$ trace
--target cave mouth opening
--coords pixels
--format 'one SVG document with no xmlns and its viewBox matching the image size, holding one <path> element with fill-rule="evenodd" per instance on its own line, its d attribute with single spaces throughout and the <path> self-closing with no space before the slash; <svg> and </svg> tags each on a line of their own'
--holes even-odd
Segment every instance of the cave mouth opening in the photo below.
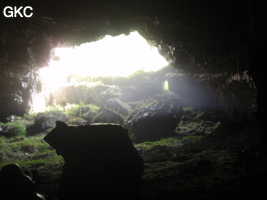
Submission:
<svg viewBox="0 0 267 200">
<path fill-rule="evenodd" d="M 42 86 L 42 92 L 37 95 L 34 99 L 31 111 L 33 113 L 45 111 L 48 109 L 48 105 L 58 106 L 59 103 L 61 108 L 72 102 L 69 102 L 68 99 L 62 100 L 62 91 L 69 87 L 77 86 L 92 87 L 102 84 L 101 80 L 105 79 L 118 79 L 123 77 L 130 79 L 133 74 L 138 74 L 155 72 L 169 65 L 163 56 L 161 56 L 157 48 L 152 46 L 136 31 L 126 36 L 124 34 L 114 37 L 107 35 L 102 39 L 94 42 L 81 44 L 80 46 L 68 47 L 60 47 L 53 49 L 53 55 L 47 67 L 44 67 L 39 70 L 39 74 Z"/>
</svg>

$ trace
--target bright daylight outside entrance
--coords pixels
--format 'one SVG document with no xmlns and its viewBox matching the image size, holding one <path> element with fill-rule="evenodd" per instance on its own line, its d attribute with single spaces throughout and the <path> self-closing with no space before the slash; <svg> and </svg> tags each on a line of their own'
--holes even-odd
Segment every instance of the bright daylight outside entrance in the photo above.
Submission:
<svg viewBox="0 0 267 200">
<path fill-rule="evenodd" d="M 61 87 L 66 87 L 69 85 L 74 85 L 85 84 L 70 76 L 89 77 L 114 77 L 128 76 L 139 70 L 146 72 L 156 71 L 169 64 L 159 53 L 158 49 L 149 45 L 145 39 L 136 32 L 131 32 L 128 36 L 122 35 L 114 37 L 110 36 L 106 36 L 101 40 L 95 42 L 87 43 L 78 46 L 66 48 L 58 48 L 54 49 L 54 55 L 48 66 L 38 71 L 42 82 L 42 93 L 35 99 L 32 112 L 44 111 L 46 106 L 46 96 L 50 95 L 51 92 L 56 90 Z"/>
</svg>

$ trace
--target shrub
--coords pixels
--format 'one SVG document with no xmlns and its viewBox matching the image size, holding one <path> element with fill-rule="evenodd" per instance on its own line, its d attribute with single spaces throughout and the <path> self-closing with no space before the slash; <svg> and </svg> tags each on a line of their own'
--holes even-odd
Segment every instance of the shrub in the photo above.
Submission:
<svg viewBox="0 0 267 200">
<path fill-rule="evenodd" d="M 36 116 L 36 114 L 34 115 L 29 116 L 27 115 L 22 116 L 24 117 L 16 116 L 14 122 L 22 124 L 26 126 L 27 126 L 34 123 L 34 120 Z"/>
<path fill-rule="evenodd" d="M 154 100 L 150 100 L 152 101 L 145 102 L 141 102 L 141 105 L 140 105 L 136 107 L 130 111 L 127 117 L 128 117 L 135 113 L 136 112 L 137 112 L 142 109 L 148 107 L 149 107 L 156 103 L 158 101 Z"/>
<path fill-rule="evenodd" d="M 136 139 L 135 134 L 133 133 L 129 133 L 128 135 L 131 141 L 134 142 Z"/>
<path fill-rule="evenodd" d="M 192 111 L 192 108 L 190 107 L 185 107 L 184 106 L 183 111 Z"/>
<path fill-rule="evenodd" d="M 95 118 L 98 113 L 99 115 L 100 107 L 96 106 L 97 105 L 91 104 L 85 105 L 80 103 L 80 105 L 76 104 L 72 104 L 68 105 L 71 107 L 69 109 L 65 111 L 65 113 L 69 119 L 70 119 L 74 117 L 81 117 L 86 119 L 89 118 Z"/>
<path fill-rule="evenodd" d="M 171 138 L 163 138 L 157 141 L 148 141 L 135 145 L 135 147 L 143 149 L 150 149 L 154 148 L 158 146 L 175 146 L 179 145 L 180 146 L 182 141 L 180 139 L 176 138 L 169 137 Z"/>
<path fill-rule="evenodd" d="M 81 124 L 84 122 L 84 119 L 79 117 L 73 117 L 68 120 L 68 124 L 72 125 Z"/>
<path fill-rule="evenodd" d="M 24 137 L 26 133 L 26 129 L 25 125 L 22 124 L 17 122 L 11 123 L 10 122 L 8 123 L 0 125 L 2 126 L 2 130 L 1 134 L 6 137 L 14 137 L 18 136 L 20 137 Z"/>
<path fill-rule="evenodd" d="M 95 113 L 99 113 L 100 107 L 93 104 L 89 104 L 88 107 L 90 108 L 90 112 Z"/>
<path fill-rule="evenodd" d="M 67 122 L 71 124 L 75 124 L 86 123 L 86 121 L 90 122 L 93 119 L 99 114 L 100 108 L 94 104 L 91 104 L 85 105 L 82 103 L 78 104 L 80 105 L 74 104 L 69 104 L 69 106 L 70 108 L 65 111 L 65 113 L 67 117 Z"/>
<path fill-rule="evenodd" d="M 77 117 L 81 116 L 81 112 L 80 105 L 76 104 L 74 104 L 70 105 L 70 108 L 65 111 L 65 112 L 68 118 L 69 117 L 73 116 Z"/>
<path fill-rule="evenodd" d="M 41 113 L 46 113 L 47 114 L 52 113 L 57 111 L 61 111 L 62 109 L 61 110 L 60 106 L 56 105 L 51 106 L 53 105 L 49 105 L 44 109 L 46 110 Z"/>
<path fill-rule="evenodd" d="M 203 138 L 203 136 L 197 136 L 191 135 L 193 136 L 190 135 L 188 136 L 186 136 L 181 139 L 185 142 L 183 143 L 188 143 L 193 144 L 197 142 Z"/>
</svg>

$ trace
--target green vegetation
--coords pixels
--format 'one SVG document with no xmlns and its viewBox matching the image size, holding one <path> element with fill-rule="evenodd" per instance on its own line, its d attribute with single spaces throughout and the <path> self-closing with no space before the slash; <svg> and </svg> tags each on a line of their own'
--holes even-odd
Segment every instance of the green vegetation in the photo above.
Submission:
<svg viewBox="0 0 267 200">
<path fill-rule="evenodd" d="M 147 75 L 152 73 L 150 72 L 145 72 L 145 71 L 141 69 L 139 70 L 138 70 L 132 74 L 127 77 L 127 78 L 142 77 L 146 76 Z"/>
<path fill-rule="evenodd" d="M 258 176 L 255 172 L 266 174 L 266 159 L 261 159 L 261 152 L 256 152 L 255 147 L 258 143 L 258 129 L 247 122 L 239 125 L 220 125 L 220 128 L 207 137 L 203 136 L 188 136 L 164 138 L 158 141 L 149 141 L 135 145 L 136 149 L 145 161 L 145 169 L 143 177 L 145 183 L 143 193 L 144 199 L 156 199 L 160 194 L 164 200 L 166 191 L 170 194 L 168 199 L 173 199 L 172 194 L 190 194 L 193 192 L 197 195 L 196 199 L 201 195 L 206 195 L 215 199 L 219 199 L 216 192 L 233 191 L 237 191 L 246 184 L 242 180 L 254 181 L 248 186 L 257 185 Z M 25 136 L 25 127 L 29 124 L 33 123 L 35 115 L 31 115 L 27 114 L 22 117 L 15 117 L 14 123 L 0 123 L 1 127 L 5 126 L 16 127 L 14 137 L 0 137 L 0 169 L 5 165 L 16 162 L 23 168 L 36 169 L 39 173 L 42 181 L 40 193 L 44 192 L 45 194 L 55 190 L 55 185 L 58 183 L 64 162 L 61 156 L 57 155 L 54 149 L 49 146 L 43 139 L 45 132 L 40 133 L 36 136 Z M 79 122 L 91 113 L 97 114 L 101 109 L 96 104 L 81 104 L 77 105 L 73 105 L 73 108 L 64 112 L 70 115 L 69 122 L 74 124 Z M 199 120 L 206 131 L 211 131 L 215 128 L 212 122 L 198 119 L 195 122 L 195 116 L 201 116 L 201 112 L 195 112 L 190 121 L 186 121 L 180 128 L 194 129 L 200 124 Z M 153 102 L 145 103 L 139 107 L 150 106 Z M 191 108 L 184 108 L 184 110 L 191 110 Z M 134 133 L 129 136 L 134 138 Z M 211 192 L 206 194 L 206 190 Z"/>
<path fill-rule="evenodd" d="M 25 136 L 26 132 L 26 128 L 23 124 L 15 122 L 16 123 L 7 123 L 8 126 L 12 127 L 13 130 L 11 131 L 18 136 L 23 137 L 21 136 Z"/>
<path fill-rule="evenodd" d="M 178 146 L 182 146 L 185 144 L 193 144 L 203 138 L 201 137 L 203 136 L 185 136 L 182 138 L 172 138 L 174 137 L 167 138 L 163 138 L 157 141 L 151 142 L 153 141 L 149 141 L 135 145 L 136 148 L 139 148 L 143 150 L 148 150 L 161 146 Z"/>
<path fill-rule="evenodd" d="M 41 113 L 47 114 L 52 113 L 56 111 L 61 111 L 63 108 L 59 106 L 54 106 L 48 105 L 45 110 L 46 111 L 44 111 Z"/>
<path fill-rule="evenodd" d="M 144 174 L 143 177 L 144 180 L 149 180 L 153 178 L 162 178 L 166 177 L 166 173 L 170 168 L 177 167 L 177 166 L 179 163 L 171 161 L 164 161 L 166 162 L 151 163 L 147 163 L 146 166 L 147 169 L 146 169 Z M 171 174 L 171 172 L 169 176 L 173 175 Z"/>
<path fill-rule="evenodd" d="M 69 104 L 61 110 L 64 114 L 69 118 L 74 117 L 81 117 L 83 114 L 88 113 L 92 114 L 93 115 L 97 115 L 99 113 L 100 109 L 100 107 L 94 104 L 85 104 L 82 102 L 79 103 L 81 104 Z M 57 107 L 53 107 L 55 108 L 50 111 L 59 110 L 61 109 L 57 109 Z"/>
<path fill-rule="evenodd" d="M 36 116 L 36 114 L 30 114 L 32 115 L 28 114 L 26 114 L 22 117 L 18 116 L 15 117 L 15 122 L 18 123 L 22 124 L 26 127 L 31 124 L 33 124 Z"/>
<path fill-rule="evenodd" d="M 80 104 L 82 101 L 85 105 L 86 104 L 92 103 L 97 104 L 99 100 L 99 94 L 103 91 L 100 91 L 104 88 L 99 84 L 95 83 L 91 83 L 87 82 L 87 83 L 75 85 L 62 86 L 62 87 L 55 91 L 51 92 L 50 97 L 46 100 L 47 104 L 47 106 L 50 105 L 58 105 L 63 108 L 68 104 Z"/>
<path fill-rule="evenodd" d="M 141 105 L 136 107 L 129 112 L 128 116 L 130 116 L 132 113 L 137 111 L 143 108 L 152 106 L 154 104 L 158 101 L 154 100 L 152 101 L 146 102 L 142 102 L 142 104 Z"/>
<path fill-rule="evenodd" d="M 135 141 L 136 137 L 134 133 L 128 133 L 129 137 L 132 142 Z"/>
<path fill-rule="evenodd" d="M 52 148 L 43 140 L 44 134 L 40 134 L 42 135 L 23 138 L 17 137 L 12 138 L 8 138 L 0 137 L 0 150 L 1 148 L 0 157 L 0 168 L 5 165 L 11 163 L 15 162 L 22 166 L 31 167 L 31 168 L 40 169 L 49 167 L 47 166 L 54 167 L 64 164 L 61 156 L 57 156 L 55 150 Z M 181 146 L 185 144 L 192 143 L 197 141 L 202 138 L 198 136 L 189 136 L 182 139 L 174 138 L 164 138 L 158 141 L 152 142 L 145 142 L 134 146 L 138 149 L 149 150 L 162 146 L 166 147 Z"/>
<path fill-rule="evenodd" d="M 82 105 L 73 104 L 69 104 L 69 108 L 65 111 L 66 116 L 69 117 L 75 116 L 76 117 L 81 116 L 81 109 L 80 109 Z"/>
<path fill-rule="evenodd" d="M 72 104 L 67 105 L 71 108 L 65 110 L 64 114 L 66 115 L 67 119 L 67 123 L 72 124 L 79 124 L 85 120 L 85 121 L 88 120 L 90 121 L 98 115 L 100 111 L 100 107 L 94 104 L 88 104 L 86 105 L 82 103 L 78 104 L 80 105 Z"/>
<path fill-rule="evenodd" d="M 47 106 L 45 111 L 41 112 L 44 114 L 49 114 L 53 115 L 53 114 L 58 112 L 59 111 L 63 113 L 67 118 L 67 122 L 71 124 L 76 124 L 74 123 L 80 124 L 79 120 L 80 121 L 86 120 L 88 119 L 92 119 L 98 115 L 100 111 L 100 107 L 94 104 L 84 104 L 81 100 L 79 104 L 68 104 L 64 107 L 59 105 Z M 22 117 L 16 117 L 16 121 L 17 121 L 26 125 L 27 124 L 33 124 L 34 120 L 38 113 L 29 113 L 31 114 L 26 114 Z"/>
<path fill-rule="evenodd" d="M 74 117 L 69 118 L 68 121 L 69 126 L 70 125 L 73 125 L 82 124 L 80 123 L 84 121 L 83 118 L 79 117 L 72 116 Z"/>
<path fill-rule="evenodd" d="M 0 157 L 0 168 L 5 165 L 11 163 L 15 162 L 22 166 L 34 168 L 42 168 L 49 165 L 54 165 L 63 164 L 63 161 L 61 157 L 56 155 L 55 150 L 48 145 L 43 139 L 44 135 L 32 137 L 22 138 L 18 137 L 12 138 L 6 138 L 0 137 L 0 150 L 1 148 Z"/>
<path fill-rule="evenodd" d="M 192 130 L 195 130 L 199 124 L 198 122 L 194 122 L 194 121 L 189 123 L 185 126 L 186 125 L 181 125 L 180 124 L 179 129 L 185 131 L 183 132 L 188 132 Z"/>
<path fill-rule="evenodd" d="M 185 107 L 184 106 L 183 111 L 192 111 L 192 108 L 190 107 Z"/>
<path fill-rule="evenodd" d="M 3 135 L 6 137 L 14 137 L 18 136 L 21 137 L 25 136 L 26 132 L 26 128 L 24 124 L 18 122 L 14 122 L 14 123 L 9 122 L 5 124 L 4 123 L 0 123 L 0 126 L 4 128 L 2 128 L 3 130 L 2 136 Z"/>
<path fill-rule="evenodd" d="M 100 110 L 100 107 L 96 105 L 92 104 L 88 104 L 87 106 L 89 107 L 90 112 L 97 114 Z"/>
</svg>

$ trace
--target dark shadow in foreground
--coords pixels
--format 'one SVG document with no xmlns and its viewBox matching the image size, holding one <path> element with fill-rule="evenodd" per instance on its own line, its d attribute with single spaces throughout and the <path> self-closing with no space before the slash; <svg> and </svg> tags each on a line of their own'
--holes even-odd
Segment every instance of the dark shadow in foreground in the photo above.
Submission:
<svg viewBox="0 0 267 200">
<path fill-rule="evenodd" d="M 33 180 L 30 176 L 26 175 L 24 171 L 22 170 L 18 164 L 15 163 L 4 166 L 1 170 L 0 173 L 0 192 L 1 190 L 0 196 L 1 194 L 0 199 L 3 200 L 44 200 L 43 196 L 37 193 L 38 185 L 38 183 Z M 31 173 L 33 172 L 28 172 Z"/>
<path fill-rule="evenodd" d="M 108 199 L 140 199 L 140 189 L 142 182 L 142 176 L 144 168 L 143 160 L 139 155 L 128 136 L 127 130 L 118 125 L 90 125 L 74 127 L 75 126 L 67 126 L 64 122 L 56 121 L 56 127 L 43 139 L 55 148 L 58 154 L 64 158 L 65 163 L 59 186 L 59 200 Z"/>
</svg>

